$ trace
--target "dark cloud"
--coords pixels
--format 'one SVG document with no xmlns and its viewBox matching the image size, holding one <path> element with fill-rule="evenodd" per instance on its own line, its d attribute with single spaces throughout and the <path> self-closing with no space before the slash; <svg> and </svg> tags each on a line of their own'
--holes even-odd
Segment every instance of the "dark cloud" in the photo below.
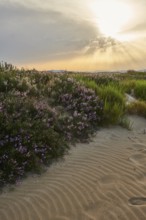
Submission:
<svg viewBox="0 0 146 220">
<path fill-rule="evenodd" d="M 96 51 L 105 52 L 108 50 L 106 49 L 113 48 L 118 45 L 120 45 L 120 43 L 116 40 L 110 37 L 98 36 L 95 40 L 91 41 L 87 47 L 86 48 L 86 53 L 87 55 L 95 53 Z"/>
<path fill-rule="evenodd" d="M 66 17 L 61 13 L 56 11 L 51 10 L 35 9 L 29 8 L 19 4 L 6 3 L 8 4 L 0 4 L 0 22 L 1 26 L 0 43 L 0 50 L 1 52 L 0 59 L 16 61 L 21 62 L 29 62 L 53 59 L 58 59 L 62 57 L 69 56 L 80 53 L 81 50 L 88 44 L 89 40 L 96 37 L 97 31 L 91 24 L 82 20 L 73 19 Z"/>
</svg>

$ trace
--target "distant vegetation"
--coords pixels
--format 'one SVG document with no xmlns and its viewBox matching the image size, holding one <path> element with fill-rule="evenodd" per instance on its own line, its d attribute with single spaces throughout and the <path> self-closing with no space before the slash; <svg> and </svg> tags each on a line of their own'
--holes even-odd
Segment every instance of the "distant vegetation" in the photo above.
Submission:
<svg viewBox="0 0 146 220">
<path fill-rule="evenodd" d="M 126 117 L 127 114 L 138 114 L 146 117 L 146 82 L 145 84 L 146 73 L 130 72 L 119 74 L 109 74 L 69 73 L 45 73 L 34 70 L 20 70 L 10 64 L 2 63 L 0 65 L 0 186 L 2 187 L 10 183 L 15 183 L 24 177 L 27 173 L 34 172 L 41 172 L 44 168 L 55 160 L 61 157 L 66 153 L 71 143 L 88 140 L 101 126 L 119 124 L 125 127 L 129 127 Z M 125 92 L 131 94 L 140 100 L 127 106 L 126 101 Z"/>
</svg>

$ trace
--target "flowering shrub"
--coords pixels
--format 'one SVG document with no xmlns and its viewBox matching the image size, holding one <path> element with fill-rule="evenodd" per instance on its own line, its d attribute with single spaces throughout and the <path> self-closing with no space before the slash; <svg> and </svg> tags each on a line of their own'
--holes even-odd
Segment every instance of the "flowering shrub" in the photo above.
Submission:
<svg viewBox="0 0 146 220">
<path fill-rule="evenodd" d="M 6 95 L 5 100 L 1 94 L 0 99 L 1 97 L 0 106 L 0 187 L 8 183 L 13 183 L 18 180 L 25 175 L 26 172 L 35 171 L 39 171 L 44 163 L 46 165 L 51 163 L 52 159 L 58 158 L 64 154 L 67 148 L 67 145 L 62 135 L 54 129 L 57 117 L 57 113 L 44 101 L 37 100 L 33 100 L 26 95 L 24 95 L 17 93 L 13 93 L 10 95 Z"/>
<path fill-rule="evenodd" d="M 40 172 L 44 165 L 48 165 L 55 159 L 59 158 L 64 155 L 68 148 L 68 142 L 77 141 L 88 138 L 100 124 L 103 116 L 103 105 L 102 101 L 95 93 L 92 89 L 89 89 L 79 83 L 66 74 L 53 75 L 51 74 L 41 74 L 34 70 L 30 71 L 18 70 L 8 65 L 4 66 L 0 66 L 0 186 L 10 183 L 14 183 L 26 175 L 27 172 Z"/>
<path fill-rule="evenodd" d="M 67 139 L 76 138 L 88 138 L 88 135 L 93 132 L 93 130 L 99 126 L 101 121 L 102 121 L 103 103 L 96 95 L 94 91 L 90 89 L 88 89 L 84 86 L 79 83 L 77 83 L 74 79 L 70 78 L 66 78 L 64 77 L 61 79 L 57 80 L 55 86 L 54 85 L 53 95 L 55 102 L 55 104 L 61 105 L 64 107 L 65 111 L 69 113 L 68 117 L 63 118 L 62 123 L 62 128 L 67 138 Z"/>
<path fill-rule="evenodd" d="M 13 183 L 23 177 L 26 172 L 31 171 L 40 171 L 43 164 L 49 164 L 51 161 L 51 159 L 56 158 L 64 154 L 66 144 L 61 141 L 62 140 L 60 136 L 52 130 L 51 129 L 47 132 L 46 136 L 42 132 L 43 137 L 41 140 L 37 139 L 34 135 L 27 135 L 21 134 L 21 133 L 14 136 L 7 135 L 2 138 L 1 136 L 0 147 L 0 168 L 1 166 L 0 175 L 0 186 L 2 186 L 6 183 Z M 53 138 L 53 143 L 52 141 Z"/>
</svg>

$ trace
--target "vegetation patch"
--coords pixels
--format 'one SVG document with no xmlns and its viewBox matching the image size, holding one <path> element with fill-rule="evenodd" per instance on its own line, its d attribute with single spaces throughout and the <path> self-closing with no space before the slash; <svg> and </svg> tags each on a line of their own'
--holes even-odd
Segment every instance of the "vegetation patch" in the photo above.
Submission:
<svg viewBox="0 0 146 220">
<path fill-rule="evenodd" d="M 146 117 L 146 102 L 142 101 L 136 101 L 132 103 L 127 106 L 127 111 L 129 114 L 133 114 L 141 116 Z"/>
<path fill-rule="evenodd" d="M 126 74 L 127 76 L 119 74 L 115 75 L 79 73 L 62 73 L 58 74 L 39 72 L 35 70 L 20 70 L 7 63 L 2 63 L 0 66 L 0 188 L 8 184 L 15 183 L 27 175 L 27 173 L 37 172 L 41 172 L 45 166 L 62 157 L 68 150 L 71 143 L 88 140 L 94 132 L 96 132 L 101 126 L 109 124 L 119 124 L 129 129 L 130 123 L 125 116 L 127 114 L 138 114 L 146 117 L 146 103 L 143 101 L 132 103 L 126 106 L 125 101 L 125 91 L 129 93 L 133 90 L 135 96 L 144 100 L 146 99 L 146 85 L 142 73 L 140 79 L 135 80 L 131 72 Z"/>
<path fill-rule="evenodd" d="M 136 84 L 134 91 L 134 93 L 136 97 L 146 101 L 146 81 L 144 80 L 140 81 L 139 80 Z"/>
</svg>

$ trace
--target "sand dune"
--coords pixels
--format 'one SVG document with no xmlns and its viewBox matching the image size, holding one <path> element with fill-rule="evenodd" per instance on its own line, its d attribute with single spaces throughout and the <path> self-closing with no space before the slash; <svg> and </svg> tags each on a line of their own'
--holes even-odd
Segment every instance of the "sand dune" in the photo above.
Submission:
<svg viewBox="0 0 146 220">
<path fill-rule="evenodd" d="M 40 176 L 30 177 L 25 180 L 11 192 L 5 191 L 0 196 L 0 220 L 118 220 L 146 220 L 146 131 L 146 120 L 138 117 L 130 117 L 131 121 L 133 121 L 133 131 L 128 131 L 120 127 L 105 128 L 100 130 L 89 144 L 79 144 L 71 149 L 68 155 L 65 156 L 64 161 L 60 161 L 49 168 L 46 173 L 45 173 Z"/>
</svg>

